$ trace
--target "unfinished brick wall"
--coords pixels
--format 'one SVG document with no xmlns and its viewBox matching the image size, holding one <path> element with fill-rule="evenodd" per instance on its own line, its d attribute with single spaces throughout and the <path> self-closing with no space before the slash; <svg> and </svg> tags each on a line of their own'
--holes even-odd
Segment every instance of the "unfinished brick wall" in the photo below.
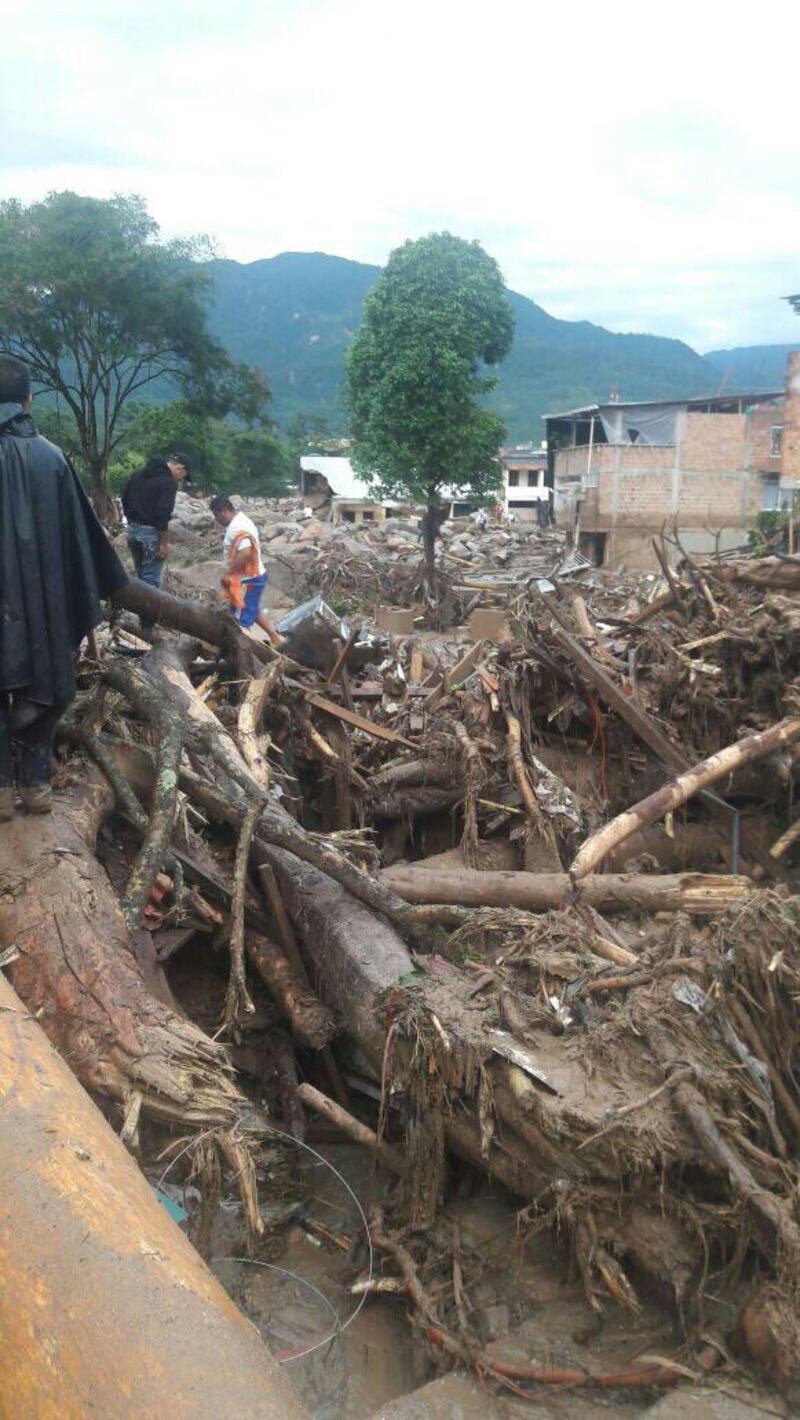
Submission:
<svg viewBox="0 0 800 1420">
<path fill-rule="evenodd" d="M 746 467 L 746 450 L 747 416 L 736 414 L 709 414 L 688 412 L 685 416 L 684 428 L 680 448 L 680 464 L 683 470 L 701 472 L 740 470 Z"/>
<path fill-rule="evenodd" d="M 781 453 L 772 453 L 773 443 L 773 431 L 776 426 L 782 426 L 784 421 L 784 407 L 758 406 L 747 415 L 747 443 L 746 460 L 748 469 L 777 477 L 781 468 Z"/>
<path fill-rule="evenodd" d="M 763 505 L 763 475 L 776 470 L 780 460 L 771 455 L 773 424 L 782 421 L 782 410 L 769 407 L 755 410 L 749 415 L 682 412 L 678 417 L 675 446 L 625 445 L 594 445 L 590 465 L 597 487 L 583 488 L 580 521 L 582 533 L 608 533 L 607 562 L 612 566 L 624 562 L 631 570 L 656 566 L 651 540 L 676 520 L 685 544 L 700 552 L 712 550 L 719 533 L 722 545 L 729 547 L 745 542 L 747 531 Z M 556 483 L 570 475 L 575 482 L 573 498 L 587 469 L 589 449 L 582 447 L 560 450 L 556 456 Z M 798 351 L 796 451 L 797 476 L 800 480 L 800 355 Z"/>
<path fill-rule="evenodd" d="M 786 400 L 784 415 L 783 450 L 782 455 L 782 477 L 800 484 L 800 351 L 794 351 L 789 354 L 787 367 Z"/>
<path fill-rule="evenodd" d="M 671 518 L 673 477 L 671 463 L 675 450 L 637 449 L 636 466 L 631 467 L 633 450 L 619 450 L 622 455 L 618 472 L 600 475 L 598 487 L 598 512 L 614 524 L 631 524 L 660 527 L 664 520 Z M 664 467 L 665 452 L 671 457 L 670 466 Z M 660 455 L 659 459 L 641 459 L 643 455 Z"/>
</svg>

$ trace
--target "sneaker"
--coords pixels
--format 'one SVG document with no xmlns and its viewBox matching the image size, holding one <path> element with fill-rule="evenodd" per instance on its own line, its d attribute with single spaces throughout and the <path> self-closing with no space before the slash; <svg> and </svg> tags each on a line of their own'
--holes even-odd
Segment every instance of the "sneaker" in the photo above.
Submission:
<svg viewBox="0 0 800 1420">
<path fill-rule="evenodd" d="M 47 814 L 52 811 L 53 801 L 53 794 L 52 787 L 48 784 L 30 786 L 20 786 L 19 793 L 24 809 L 30 814 Z"/>
<path fill-rule="evenodd" d="M 16 790 L 12 787 L 0 787 L 0 822 L 10 821 L 14 817 L 15 808 Z"/>
</svg>

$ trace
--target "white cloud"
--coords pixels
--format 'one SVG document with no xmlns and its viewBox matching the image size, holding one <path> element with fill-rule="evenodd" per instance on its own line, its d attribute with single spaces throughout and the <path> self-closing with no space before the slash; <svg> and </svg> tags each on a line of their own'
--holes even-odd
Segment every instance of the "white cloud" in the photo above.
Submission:
<svg viewBox="0 0 800 1420">
<path fill-rule="evenodd" d="M 363 0 L 173 0 L 168 8 L 152 0 L 43 0 L 31 20 L 22 10 L 7 53 L 0 107 L 3 144 L 2 192 L 30 199 L 61 185 L 100 195 L 117 190 L 141 191 L 167 233 L 209 232 L 226 254 L 247 261 L 285 249 L 320 249 L 379 263 L 401 239 L 443 227 L 480 238 L 501 264 L 510 283 L 560 315 L 680 336 L 700 346 L 800 338 L 800 326 L 778 297 L 800 286 L 800 191 L 795 180 L 800 152 L 793 112 L 794 46 L 730 18 L 724 24 L 713 0 L 677 0 L 658 24 L 630 0 L 614 0 L 600 12 L 587 4 L 532 6 L 525 0 L 406 0 L 402 6 Z"/>
</svg>

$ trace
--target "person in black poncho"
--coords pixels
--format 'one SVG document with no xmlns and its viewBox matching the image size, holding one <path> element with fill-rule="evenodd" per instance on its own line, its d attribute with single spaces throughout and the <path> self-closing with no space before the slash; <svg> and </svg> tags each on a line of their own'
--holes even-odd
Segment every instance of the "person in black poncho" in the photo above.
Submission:
<svg viewBox="0 0 800 1420">
<path fill-rule="evenodd" d="M 30 375 L 24 362 L 0 353 L 0 820 L 10 820 L 15 810 L 16 788 L 27 812 L 49 812 L 53 802 L 49 779 L 55 725 L 75 695 L 73 655 L 88 632 L 104 619 L 100 600 L 127 585 L 128 577 L 69 462 L 59 448 L 37 433 L 31 415 Z"/>
</svg>

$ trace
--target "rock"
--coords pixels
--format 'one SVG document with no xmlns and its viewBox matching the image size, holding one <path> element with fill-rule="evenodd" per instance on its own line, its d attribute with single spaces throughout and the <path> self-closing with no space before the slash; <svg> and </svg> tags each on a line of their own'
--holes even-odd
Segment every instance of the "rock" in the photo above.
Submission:
<svg viewBox="0 0 800 1420">
<path fill-rule="evenodd" d="M 324 523 L 317 519 L 312 519 L 305 524 L 300 534 L 300 542 L 304 543 L 315 542 L 321 544 L 327 544 L 333 541 L 336 534 L 333 526 L 329 523 Z"/>
<path fill-rule="evenodd" d="M 741 1399 L 715 1391 L 712 1382 L 707 1388 L 683 1386 L 666 1395 L 653 1406 L 639 1413 L 648 1420 L 762 1420 L 765 1414 L 775 1415 L 790 1414 L 780 1408 L 782 1403 L 773 1395 L 762 1393 L 752 1395 L 745 1393 Z"/>
<path fill-rule="evenodd" d="M 476 1318 L 481 1334 L 485 1342 L 491 1341 L 508 1335 L 511 1323 L 510 1312 L 508 1306 L 502 1303 L 496 1303 L 485 1308 Z"/>
<path fill-rule="evenodd" d="M 222 572 L 221 559 L 200 561 L 183 565 L 168 563 L 169 570 L 178 585 L 196 593 L 212 593 L 217 597 L 221 596 L 220 583 Z"/>
<path fill-rule="evenodd" d="M 531 1416 L 538 1420 L 595 1420 L 601 1416 L 613 1420 L 618 1416 L 629 1417 L 632 1413 L 626 1405 L 623 1409 L 602 1407 L 593 1399 L 587 1400 L 573 1392 L 569 1394 L 567 1405 L 557 1399 L 552 1406 L 537 1398 L 535 1406 L 522 1402 L 516 1403 L 507 1392 L 498 1391 L 496 1395 L 471 1375 L 456 1371 L 436 1379 L 408 1394 L 386 1403 L 376 1412 L 374 1420 L 486 1420 L 495 1416 Z"/>
<path fill-rule="evenodd" d="M 196 499 L 180 491 L 176 495 L 175 507 L 172 520 L 172 526 L 176 524 L 198 530 L 209 529 L 214 526 L 214 519 L 206 504 L 200 499 Z"/>
</svg>

